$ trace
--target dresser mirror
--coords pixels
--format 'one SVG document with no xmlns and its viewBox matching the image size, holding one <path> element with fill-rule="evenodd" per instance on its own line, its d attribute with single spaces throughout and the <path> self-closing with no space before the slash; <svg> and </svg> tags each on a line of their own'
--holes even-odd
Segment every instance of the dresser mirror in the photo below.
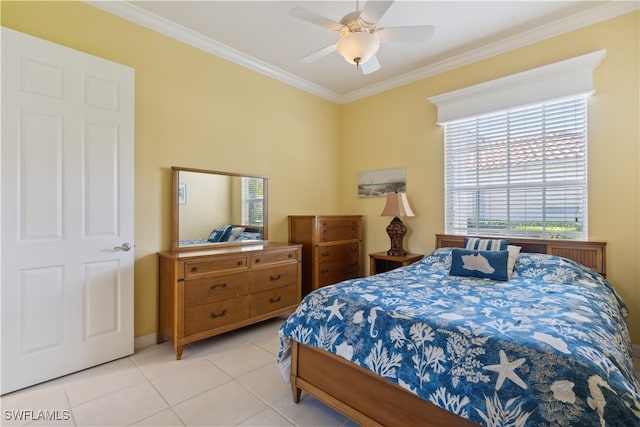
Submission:
<svg viewBox="0 0 640 427">
<path fill-rule="evenodd" d="M 233 246 L 255 244 L 268 240 L 267 226 L 268 198 L 268 178 L 264 177 L 173 166 L 172 171 L 172 196 L 173 210 L 172 233 L 172 251 L 211 249 L 224 246 Z"/>
</svg>

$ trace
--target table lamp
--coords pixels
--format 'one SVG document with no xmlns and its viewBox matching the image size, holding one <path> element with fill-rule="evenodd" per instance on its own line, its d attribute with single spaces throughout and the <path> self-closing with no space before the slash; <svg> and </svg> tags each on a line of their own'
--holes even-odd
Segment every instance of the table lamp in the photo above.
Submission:
<svg viewBox="0 0 640 427">
<path fill-rule="evenodd" d="M 403 248 L 403 239 L 407 231 L 406 227 L 399 218 L 401 216 L 412 217 L 414 214 L 407 200 L 405 193 L 400 193 L 396 192 L 387 194 L 387 200 L 381 216 L 393 216 L 394 218 L 386 229 L 390 239 L 391 247 L 386 253 L 391 256 L 405 256 L 407 253 Z"/>
</svg>

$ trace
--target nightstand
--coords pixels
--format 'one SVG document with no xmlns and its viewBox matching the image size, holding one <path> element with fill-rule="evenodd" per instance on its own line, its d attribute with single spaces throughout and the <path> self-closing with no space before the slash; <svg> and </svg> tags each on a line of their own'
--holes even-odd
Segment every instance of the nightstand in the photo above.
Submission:
<svg viewBox="0 0 640 427">
<path fill-rule="evenodd" d="M 423 258 L 424 255 L 420 254 L 408 253 L 403 256 L 394 256 L 388 255 L 386 251 L 369 254 L 370 260 L 370 270 L 369 274 L 372 275 L 381 273 L 409 265 Z"/>
</svg>

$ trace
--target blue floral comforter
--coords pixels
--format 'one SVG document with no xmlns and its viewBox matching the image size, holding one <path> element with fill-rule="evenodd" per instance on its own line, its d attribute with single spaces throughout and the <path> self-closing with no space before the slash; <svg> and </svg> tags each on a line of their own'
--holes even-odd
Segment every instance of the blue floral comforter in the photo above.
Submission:
<svg viewBox="0 0 640 427">
<path fill-rule="evenodd" d="M 539 254 L 520 254 L 512 278 L 506 282 L 450 276 L 451 248 L 435 250 L 422 260 L 407 267 L 370 277 L 350 280 L 311 292 L 280 329 L 281 345 L 279 362 L 286 365 L 291 339 L 334 353 L 395 383 L 440 407 L 485 426 L 640 426 L 640 384 L 634 375 L 630 339 L 625 322 L 627 309 L 608 282 L 602 276 L 568 259 Z"/>
</svg>

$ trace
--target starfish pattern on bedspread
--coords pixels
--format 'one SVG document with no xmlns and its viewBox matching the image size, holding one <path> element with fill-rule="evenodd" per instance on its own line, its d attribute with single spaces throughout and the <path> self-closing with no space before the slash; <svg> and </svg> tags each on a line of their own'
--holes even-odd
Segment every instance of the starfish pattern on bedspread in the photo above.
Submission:
<svg viewBox="0 0 640 427">
<path fill-rule="evenodd" d="M 485 426 L 511 425 L 532 426 L 640 426 L 640 385 L 634 375 L 629 334 L 625 322 L 627 309 L 609 282 L 585 267 L 564 258 L 538 254 L 520 254 L 512 278 L 506 282 L 450 276 L 451 249 L 437 249 L 417 263 L 385 273 L 321 288 L 307 295 L 281 328 L 281 363 L 286 357 L 290 339 L 334 353 L 395 383 L 442 408 Z"/>
<path fill-rule="evenodd" d="M 503 349 L 499 350 L 500 363 L 496 365 L 488 365 L 484 366 L 484 369 L 496 372 L 499 374 L 496 384 L 495 389 L 499 391 L 506 379 L 509 379 L 522 388 L 527 389 L 527 384 L 515 373 L 515 369 L 524 363 L 526 359 L 522 358 L 510 362 L 507 357 Z"/>
</svg>

